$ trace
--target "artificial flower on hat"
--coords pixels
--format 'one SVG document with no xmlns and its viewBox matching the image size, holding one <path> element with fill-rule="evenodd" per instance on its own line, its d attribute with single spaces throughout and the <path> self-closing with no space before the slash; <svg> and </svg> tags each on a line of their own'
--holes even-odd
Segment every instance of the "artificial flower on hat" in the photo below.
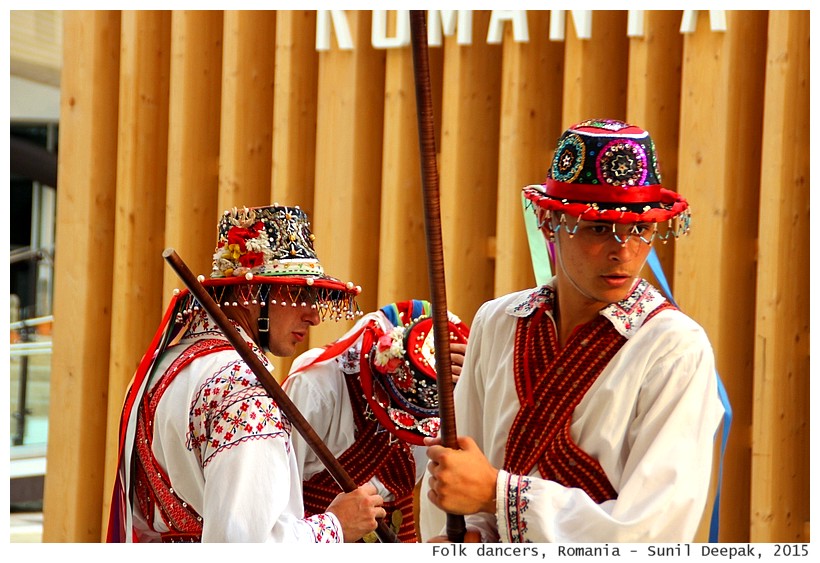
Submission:
<svg viewBox="0 0 820 563">
<path fill-rule="evenodd" d="M 282 206 L 276 203 L 270 206 L 233 208 L 225 211 L 220 218 L 217 227 L 217 238 L 210 277 L 199 276 L 199 281 L 207 288 L 218 303 L 222 304 L 228 286 L 235 286 L 244 304 L 266 304 L 272 300 L 271 288 L 275 286 L 285 290 L 277 292 L 280 305 L 294 304 L 316 308 L 322 319 L 347 320 L 362 316 L 356 299 L 362 288 L 352 282 L 344 282 L 325 273 L 314 248 L 315 240 L 307 214 L 297 206 Z M 176 316 L 179 323 L 199 306 L 184 289 L 180 295 L 182 306 Z"/>
<path fill-rule="evenodd" d="M 387 330 L 374 323 L 365 329 L 361 343 L 359 377 L 365 397 L 372 411 L 383 427 L 406 442 L 415 445 L 422 445 L 424 437 L 436 436 L 440 427 L 434 331 L 430 305 L 427 301 L 412 300 L 386 306 L 381 309 L 395 324 Z M 449 338 L 451 342 L 466 343 L 469 336 L 469 328 L 454 314 L 448 313 Z"/>
</svg>

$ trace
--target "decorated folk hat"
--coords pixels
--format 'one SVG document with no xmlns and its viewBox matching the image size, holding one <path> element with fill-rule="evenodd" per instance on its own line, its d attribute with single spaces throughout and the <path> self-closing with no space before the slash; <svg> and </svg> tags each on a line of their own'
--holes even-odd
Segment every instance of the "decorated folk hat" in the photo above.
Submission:
<svg viewBox="0 0 820 563">
<path fill-rule="evenodd" d="M 360 362 L 360 379 L 366 400 L 382 426 L 398 437 L 411 444 L 422 445 L 424 437 L 436 436 L 440 426 L 433 326 L 429 302 L 412 300 L 385 306 L 381 310 L 394 326 L 386 330 L 376 323 L 372 323 L 365 329 L 362 340 Z M 450 342 L 466 343 L 470 330 L 458 317 L 449 313 Z"/>
<path fill-rule="evenodd" d="M 200 277 L 200 282 L 209 289 L 219 305 L 229 302 L 223 298 L 230 294 L 247 304 L 308 306 L 317 308 L 322 319 L 350 319 L 361 315 L 355 298 L 362 290 L 351 282 L 345 283 L 336 278 L 326 275 L 314 249 L 314 240 L 307 214 L 298 207 L 274 205 L 250 208 L 233 208 L 224 212 L 217 225 L 217 241 L 210 278 Z M 281 286 L 286 291 L 271 292 L 271 286 Z M 234 292 L 227 292 L 228 287 L 236 288 Z"/>
<path fill-rule="evenodd" d="M 550 212 L 558 212 L 584 220 L 620 223 L 652 222 L 669 224 L 669 233 L 679 236 L 689 229 L 689 209 L 687 201 L 678 194 L 663 187 L 654 144 L 648 132 L 636 126 L 612 119 L 592 119 L 574 125 L 566 130 L 559 139 L 544 184 L 524 187 L 524 196 L 532 207 Z"/>
</svg>

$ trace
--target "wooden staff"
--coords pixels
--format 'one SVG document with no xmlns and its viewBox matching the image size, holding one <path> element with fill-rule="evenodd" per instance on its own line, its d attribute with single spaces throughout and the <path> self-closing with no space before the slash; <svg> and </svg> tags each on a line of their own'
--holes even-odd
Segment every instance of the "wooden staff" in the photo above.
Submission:
<svg viewBox="0 0 820 563">
<path fill-rule="evenodd" d="M 316 454 L 325 467 L 346 494 L 359 488 L 337 459 L 324 443 L 279 384 L 233 326 L 225 314 L 183 261 L 172 248 L 167 248 L 161 255 L 168 262 L 189 290 L 213 319 L 244 361 L 252 370 L 267 392 Z M 387 526 L 380 518 L 376 532 L 383 543 L 397 543 L 398 539 L 394 531 Z"/>
<path fill-rule="evenodd" d="M 458 449 L 455 416 L 450 351 L 448 310 L 446 293 L 440 211 L 440 202 L 428 53 L 427 30 L 424 10 L 410 10 L 412 46 L 416 93 L 421 169 L 424 198 L 424 212 L 434 334 L 439 412 L 441 424 L 440 433 L 443 445 L 452 449 Z M 464 516 L 447 514 L 446 532 L 449 541 L 462 543 L 466 532 Z"/>
</svg>

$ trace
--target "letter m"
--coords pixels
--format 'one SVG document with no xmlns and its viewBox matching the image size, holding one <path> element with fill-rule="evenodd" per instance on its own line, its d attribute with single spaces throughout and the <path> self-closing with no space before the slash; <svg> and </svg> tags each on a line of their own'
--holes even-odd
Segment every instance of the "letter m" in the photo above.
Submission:
<svg viewBox="0 0 820 563">
<path fill-rule="evenodd" d="M 445 36 L 452 36 L 455 31 L 456 25 L 458 26 L 457 44 L 462 45 L 470 45 L 472 41 L 472 10 L 428 10 L 428 45 L 435 46 L 442 46 L 442 29 Z"/>
</svg>

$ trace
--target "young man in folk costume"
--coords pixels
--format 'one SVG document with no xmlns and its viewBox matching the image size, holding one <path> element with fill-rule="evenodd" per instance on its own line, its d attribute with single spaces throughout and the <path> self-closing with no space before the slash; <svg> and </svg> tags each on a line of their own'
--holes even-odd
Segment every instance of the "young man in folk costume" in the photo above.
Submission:
<svg viewBox="0 0 820 563">
<path fill-rule="evenodd" d="M 454 394 L 460 450 L 451 450 L 430 439 L 428 474 L 422 499 L 422 523 L 437 524 L 424 530 L 424 539 L 442 540 L 442 511 L 464 515 L 472 540 L 515 542 L 692 542 L 707 502 L 715 434 L 724 412 L 719 395 L 712 348 L 703 329 L 639 276 L 653 242 L 686 234 L 691 218 L 684 198 L 662 187 L 653 141 L 643 129 L 614 120 L 589 120 L 567 129 L 559 139 L 545 184 L 524 187 L 525 196 L 538 218 L 546 242 L 554 244 L 556 276 L 544 286 L 500 297 L 484 304 L 475 315 L 462 373 Z"/>
<path fill-rule="evenodd" d="M 331 451 L 349 472 L 356 483 L 372 483 L 385 500 L 386 520 L 402 542 L 417 542 L 414 510 L 414 491 L 427 462 L 423 438 L 437 435 L 439 425 L 433 325 L 430 303 L 421 299 L 389 304 L 363 317 L 341 338 L 325 347 L 308 350 L 294 361 L 290 374 L 283 384 L 284 389 Z M 303 484 L 306 514 L 323 513 L 340 489 L 302 438 L 294 437 L 294 447 Z M 453 380 L 457 379 L 470 329 L 450 312 L 449 319 Z"/>
<path fill-rule="evenodd" d="M 383 501 L 371 484 L 336 497 L 325 512 L 306 518 L 303 511 L 301 483 L 292 446 L 293 430 L 290 423 L 213 320 L 187 290 L 176 293 L 127 393 L 120 429 L 119 466 L 109 521 L 108 541 L 171 542 L 329 542 L 354 541 L 377 528 L 376 518 L 384 517 Z M 311 327 L 324 318 L 353 318 L 359 314 L 356 298 L 360 288 L 325 275 L 315 253 L 308 218 L 299 208 L 276 206 L 227 210 L 218 224 L 218 241 L 210 279 L 199 278 L 263 364 L 273 369 L 263 350 L 282 356 L 292 355 Z"/>
</svg>

